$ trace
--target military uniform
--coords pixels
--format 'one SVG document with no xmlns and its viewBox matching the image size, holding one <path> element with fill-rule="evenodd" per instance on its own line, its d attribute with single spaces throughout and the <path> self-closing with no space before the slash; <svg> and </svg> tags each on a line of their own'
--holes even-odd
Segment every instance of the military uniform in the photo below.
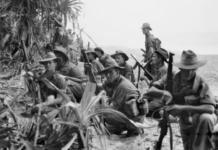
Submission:
<svg viewBox="0 0 218 150">
<path fill-rule="evenodd" d="M 64 64 L 59 70 L 59 72 L 63 75 L 71 77 L 80 79 L 84 79 L 86 78 L 85 76 L 79 68 L 75 64 L 68 62 Z M 81 84 L 70 80 L 69 79 L 68 84 L 67 93 L 70 94 L 72 99 L 75 98 L 77 102 L 81 102 L 80 101 L 82 98 L 82 96 L 84 92 L 84 85 Z"/>
<path fill-rule="evenodd" d="M 108 84 L 106 82 L 103 86 L 107 94 L 110 98 L 112 103 L 112 108 L 123 113 L 124 114 L 129 118 L 137 122 L 143 123 L 144 119 L 144 116 L 140 115 L 139 114 L 136 102 L 140 95 L 138 89 L 128 80 L 125 77 L 121 76 L 118 79 L 112 83 Z M 122 123 L 111 120 L 107 118 L 106 121 L 107 123 L 111 125 L 115 128 L 114 131 L 119 133 L 125 130 L 131 130 L 135 128 L 133 127 L 127 126 L 126 124 L 122 124 Z"/>
<path fill-rule="evenodd" d="M 150 51 L 149 48 L 152 47 L 154 48 L 154 44 L 153 41 L 155 37 L 151 34 L 149 33 L 150 34 L 146 35 L 146 39 L 145 43 L 146 51 L 147 54 L 146 55 L 145 62 L 150 60 L 151 57 L 153 53 L 153 51 Z"/>
<path fill-rule="evenodd" d="M 109 56 L 111 55 L 105 54 L 104 54 L 99 58 L 99 62 L 104 66 L 105 66 L 105 63 L 106 59 L 113 59 Z"/>
<path fill-rule="evenodd" d="M 42 74 L 39 78 L 39 82 L 41 90 L 42 98 L 43 101 L 45 101 L 49 95 L 55 95 L 53 96 L 57 97 L 57 93 L 58 94 L 56 90 L 52 89 L 51 89 L 45 85 L 41 80 L 40 82 L 40 79 L 45 78 L 47 79 L 52 83 L 58 88 L 64 92 L 66 92 L 67 88 L 67 82 L 63 76 L 60 76 L 58 73 L 54 72 L 56 73 L 52 73 L 50 74 L 47 70 L 46 72 Z"/>
<path fill-rule="evenodd" d="M 197 114 L 195 113 L 193 114 L 186 111 L 182 111 L 179 115 L 180 119 L 180 131 L 182 136 L 184 148 L 186 150 L 204 150 L 212 148 L 212 144 L 211 139 L 213 128 L 217 121 L 215 114 Z M 208 85 L 204 79 L 198 75 L 196 74 L 192 79 L 187 82 L 185 82 L 181 81 L 180 77 L 180 73 L 177 73 L 174 78 L 173 98 L 173 102 L 176 104 L 183 105 L 189 105 L 198 106 L 206 104 L 206 105 L 210 105 L 215 106 L 215 103 L 214 98 L 210 90 Z M 163 87 L 166 83 L 166 77 L 164 77 L 164 78 L 157 82 L 155 84 Z M 196 99 L 193 99 L 189 96 L 194 95 L 195 95 Z M 195 89 L 192 88 L 197 88 Z"/>
<path fill-rule="evenodd" d="M 134 83 L 135 82 L 135 78 L 133 70 L 133 67 L 126 62 L 122 65 L 120 66 L 125 68 L 121 71 L 121 75 L 127 78 L 130 76 L 131 76 L 131 82 Z"/>
</svg>

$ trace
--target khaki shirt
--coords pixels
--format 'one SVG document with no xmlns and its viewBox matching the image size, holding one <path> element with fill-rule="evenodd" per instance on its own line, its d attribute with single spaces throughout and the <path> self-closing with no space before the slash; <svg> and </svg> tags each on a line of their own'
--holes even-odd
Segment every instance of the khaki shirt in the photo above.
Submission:
<svg viewBox="0 0 218 150">
<path fill-rule="evenodd" d="M 92 69 L 94 74 L 97 75 L 98 75 L 98 72 L 102 71 L 104 69 L 103 65 L 97 60 L 95 59 L 91 62 L 92 64 Z"/>
<path fill-rule="evenodd" d="M 147 56 L 146 54 L 145 63 L 147 60 L 148 62 L 151 57 L 153 53 L 154 52 L 149 51 L 149 48 L 152 47 L 154 48 L 153 40 L 155 37 L 151 34 L 149 32 L 149 35 L 146 35 L 146 39 L 145 44 L 146 50 Z"/>
<path fill-rule="evenodd" d="M 173 89 L 173 103 L 181 105 L 190 105 L 195 106 L 206 105 L 210 105 L 214 106 L 216 105 L 214 96 L 213 95 L 209 87 L 209 86 L 203 78 L 196 74 L 191 80 L 185 82 L 181 80 L 181 74 L 180 72 L 174 75 L 173 84 L 174 82 Z M 182 111 L 181 114 L 181 120 L 183 123 L 184 124 L 189 124 L 189 122 L 187 118 L 193 115 L 186 111 Z M 155 85 L 162 87 L 166 85 L 167 77 L 168 76 L 164 76 L 163 78 L 156 82 L 155 81 Z M 196 88 L 196 83 L 198 85 L 196 89 L 194 90 L 195 86 Z M 190 97 L 192 98 L 187 98 Z"/>
<path fill-rule="evenodd" d="M 153 67 L 151 74 L 153 75 L 153 81 L 151 82 L 154 82 L 160 80 L 163 76 L 167 74 L 167 69 L 165 65 L 164 65 L 158 69 L 153 65 L 154 69 Z"/>
<path fill-rule="evenodd" d="M 128 80 L 125 77 L 121 76 L 120 76 L 118 80 L 117 80 L 113 83 L 112 84 L 104 83 L 103 86 L 107 94 L 111 99 L 113 104 L 114 109 L 115 109 L 123 113 L 129 118 L 135 121 L 139 121 L 141 116 L 137 115 L 139 114 L 133 114 L 138 110 L 134 110 L 137 109 L 136 104 L 136 100 L 139 98 L 140 94 L 137 88 Z"/>
<path fill-rule="evenodd" d="M 133 67 L 126 62 L 125 61 L 124 65 L 120 66 L 125 68 L 123 70 L 122 68 L 121 75 L 127 78 L 128 78 L 130 74 L 131 78 L 131 82 L 134 83 L 135 82 L 135 78 L 133 70 Z"/>
</svg>

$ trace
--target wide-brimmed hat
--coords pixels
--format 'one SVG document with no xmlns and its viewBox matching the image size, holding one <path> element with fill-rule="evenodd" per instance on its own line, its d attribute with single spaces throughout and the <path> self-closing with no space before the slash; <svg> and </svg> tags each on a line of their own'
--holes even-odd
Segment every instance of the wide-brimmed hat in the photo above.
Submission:
<svg viewBox="0 0 218 150">
<path fill-rule="evenodd" d="M 55 54 L 59 53 L 63 56 L 65 57 L 65 61 L 68 61 L 69 60 L 69 56 L 67 55 L 68 53 L 67 49 L 63 48 L 65 47 L 59 46 L 55 46 L 54 51 Z"/>
<path fill-rule="evenodd" d="M 100 51 L 103 55 L 104 53 L 104 52 L 102 48 L 98 47 L 97 47 L 93 50 L 96 51 Z"/>
<path fill-rule="evenodd" d="M 89 49 L 85 51 L 86 54 L 90 54 L 90 53 L 94 55 L 95 58 L 99 57 L 98 56 L 95 52 L 94 50 L 90 49 Z"/>
<path fill-rule="evenodd" d="M 148 28 L 151 30 L 153 29 L 151 28 L 149 23 L 143 23 L 142 27 L 141 28 L 141 29 Z"/>
<path fill-rule="evenodd" d="M 169 56 L 168 53 L 165 49 L 161 48 L 157 49 L 159 50 L 155 50 L 155 54 L 156 53 L 160 54 L 163 58 L 166 63 Z"/>
<path fill-rule="evenodd" d="M 179 68 L 184 69 L 196 69 L 206 64 L 208 62 L 205 60 L 199 60 L 196 54 L 191 50 L 186 50 L 188 51 L 183 51 L 180 62 L 177 62 L 173 63 L 173 65 Z"/>
<path fill-rule="evenodd" d="M 57 18 L 53 18 L 56 22 L 58 24 L 61 26 L 63 26 L 62 21 L 62 17 L 60 16 L 55 17 Z"/>
<path fill-rule="evenodd" d="M 118 50 L 115 52 L 116 53 L 110 56 L 115 59 L 116 56 L 119 55 L 123 55 L 126 62 L 129 58 L 125 53 L 120 50 Z"/>
<path fill-rule="evenodd" d="M 49 61 L 53 60 L 57 61 L 61 59 L 57 58 L 53 52 L 48 52 L 46 56 L 40 61 L 38 62 L 42 64 Z"/>
<path fill-rule="evenodd" d="M 122 69 L 125 67 L 120 67 L 115 60 L 110 58 L 111 59 L 106 59 L 105 64 L 105 69 L 99 72 L 99 74 L 103 74 L 104 73 L 109 69 L 114 68 Z"/>
</svg>

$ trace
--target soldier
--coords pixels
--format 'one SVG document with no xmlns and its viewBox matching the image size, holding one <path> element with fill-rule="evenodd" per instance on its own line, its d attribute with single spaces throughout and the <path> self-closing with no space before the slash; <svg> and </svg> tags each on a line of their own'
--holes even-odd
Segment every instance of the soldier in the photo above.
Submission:
<svg viewBox="0 0 218 150">
<path fill-rule="evenodd" d="M 55 33 L 53 39 L 53 43 L 52 41 L 53 45 L 61 46 L 59 45 L 62 45 L 64 47 L 68 46 L 67 45 L 68 40 L 65 38 L 66 36 L 67 38 L 65 29 L 62 23 L 62 17 L 60 16 L 56 16 L 58 17 L 54 18 L 55 22 L 56 30 L 55 28 Z"/>
<path fill-rule="evenodd" d="M 56 45 L 56 48 L 54 50 L 55 55 L 61 60 L 57 63 L 57 67 L 56 68 L 60 73 L 61 74 L 65 76 L 76 78 L 83 80 L 87 79 L 86 78 L 85 75 L 80 69 L 78 66 L 70 62 L 67 54 L 67 50 L 66 49 L 62 47 L 57 47 Z M 71 90 L 67 92 L 71 93 L 70 92 L 70 91 L 74 94 L 73 95 L 77 101 L 79 103 L 82 98 L 82 97 L 84 90 L 84 84 L 81 84 L 76 82 L 70 81 L 68 87 L 70 87 L 66 90 Z"/>
<path fill-rule="evenodd" d="M 167 105 L 170 105 L 165 109 L 175 116 L 179 116 L 180 120 L 179 122 L 180 126 L 180 132 L 182 137 L 184 148 L 186 150 L 208 150 L 213 148 L 211 138 L 214 126 L 217 122 L 217 118 L 215 114 L 214 115 L 215 109 L 215 102 L 214 97 L 211 92 L 209 86 L 203 78 L 196 73 L 196 70 L 200 67 L 206 64 L 206 60 L 199 60 L 196 54 L 190 50 L 186 50 L 188 51 L 183 51 L 180 62 L 174 63 L 174 66 L 178 67 L 181 70 L 174 76 L 173 83 L 173 91 L 172 95 L 168 92 L 163 90 L 159 90 L 155 87 L 163 87 L 166 82 L 166 76 L 160 80 L 153 83 L 154 87 L 149 89 L 147 94 L 154 95 L 162 95 L 163 102 L 162 103 L 166 102 Z"/>
<path fill-rule="evenodd" d="M 123 113 L 129 118 L 137 122 L 138 122 L 142 123 L 144 119 L 144 115 L 140 115 L 139 111 L 137 107 L 137 99 L 138 99 L 140 95 L 138 90 L 131 82 L 121 75 L 121 70 L 122 72 L 123 67 L 121 67 L 112 59 L 107 59 L 105 63 L 105 69 L 100 72 L 100 74 L 104 74 L 105 75 L 107 79 L 105 83 L 103 83 L 103 87 L 105 90 L 110 99 L 110 102 L 112 102 L 112 104 L 110 107 Z M 111 121 L 110 119 L 106 119 L 107 126 L 110 132 L 112 132 L 116 134 L 120 134 L 123 131 L 127 130 L 127 138 L 128 136 L 139 135 L 141 132 L 139 128 L 133 127 L 130 125 L 123 124 L 119 122 Z"/>
<path fill-rule="evenodd" d="M 153 76 L 153 80 L 151 81 L 150 82 L 146 76 L 141 76 L 140 80 L 144 80 L 146 81 L 148 85 L 150 85 L 154 82 L 160 80 L 167 72 L 167 68 L 164 63 L 165 62 L 167 62 L 168 57 L 168 53 L 165 49 L 161 48 L 159 49 L 154 51 L 153 55 L 152 56 L 152 63 L 154 68 L 152 70 L 151 75 Z"/>
<path fill-rule="evenodd" d="M 64 77 L 60 75 L 56 72 L 56 68 L 57 64 L 60 60 L 61 59 L 57 58 L 53 52 L 48 52 L 45 58 L 46 59 L 44 59 L 38 62 L 40 63 L 45 67 L 46 71 L 40 76 L 36 77 L 40 84 L 40 86 L 42 97 L 42 103 L 36 105 L 35 108 L 36 109 L 40 107 L 43 108 L 50 106 L 60 105 L 63 99 L 57 92 L 55 89 L 51 89 L 44 84 L 42 83 L 44 82 L 40 81 L 41 79 L 46 78 L 58 88 L 64 92 L 66 92 L 67 86 L 67 82 Z"/>
<path fill-rule="evenodd" d="M 145 46 L 146 50 L 144 62 L 148 63 L 145 65 L 145 69 L 150 73 L 154 72 L 154 66 L 151 62 L 152 55 L 154 52 L 154 51 L 159 49 L 160 47 L 161 41 L 153 36 L 149 31 L 153 29 L 151 28 L 149 23 L 143 23 L 142 28 L 141 27 L 142 31 L 142 32 L 145 36 L 146 41 L 145 42 Z M 146 72 L 145 75 L 146 77 Z"/>
<path fill-rule="evenodd" d="M 135 78 L 132 66 L 130 66 L 127 62 L 127 61 L 129 58 L 125 53 L 120 50 L 118 50 L 115 52 L 116 53 L 110 56 L 115 59 L 115 60 L 118 64 L 119 66 L 125 68 L 121 71 L 121 75 L 125 77 L 130 81 L 133 83 L 135 82 Z"/>
<path fill-rule="evenodd" d="M 104 67 L 105 65 L 106 59 L 112 59 L 110 56 L 110 55 L 104 53 L 103 49 L 99 47 L 96 47 L 94 50 L 98 56 L 100 64 L 101 63 Z"/>
<path fill-rule="evenodd" d="M 154 42 L 155 37 L 150 33 L 150 29 L 151 30 L 153 29 L 151 28 L 149 23 L 143 23 L 142 28 L 141 27 L 143 34 L 144 34 L 146 39 L 145 43 L 146 53 L 146 57 L 145 62 L 149 61 L 149 59 L 150 59 L 152 55 L 155 50 L 155 46 L 153 40 Z"/>
<path fill-rule="evenodd" d="M 95 76 L 96 76 L 96 80 L 99 82 L 101 82 L 103 77 L 101 75 L 97 74 L 104 69 L 103 65 L 96 59 L 98 56 L 93 50 L 90 49 L 86 51 L 86 53 L 91 64 L 92 70 Z M 85 64 L 85 68 L 90 67 L 89 65 Z"/>
</svg>

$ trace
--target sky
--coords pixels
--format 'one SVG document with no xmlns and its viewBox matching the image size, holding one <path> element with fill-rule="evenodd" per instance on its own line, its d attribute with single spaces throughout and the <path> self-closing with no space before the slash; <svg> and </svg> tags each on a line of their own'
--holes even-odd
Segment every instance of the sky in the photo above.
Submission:
<svg viewBox="0 0 218 150">
<path fill-rule="evenodd" d="M 144 22 L 147 22 L 151 25 L 152 29 L 151 33 L 162 41 L 162 47 L 170 51 L 183 52 L 181 51 L 190 49 L 200 54 L 218 54 L 218 8 L 218 0 L 80 0 L 84 3 L 82 7 L 83 9 L 79 18 L 80 27 L 85 29 L 83 30 L 89 34 L 98 46 L 103 47 L 115 47 L 121 48 L 124 52 L 126 47 L 138 51 L 144 47 L 145 36 L 142 33 L 141 27 Z M 87 41 L 92 41 L 83 35 Z M 96 46 L 92 43 L 90 43 L 92 47 Z"/>
</svg>

